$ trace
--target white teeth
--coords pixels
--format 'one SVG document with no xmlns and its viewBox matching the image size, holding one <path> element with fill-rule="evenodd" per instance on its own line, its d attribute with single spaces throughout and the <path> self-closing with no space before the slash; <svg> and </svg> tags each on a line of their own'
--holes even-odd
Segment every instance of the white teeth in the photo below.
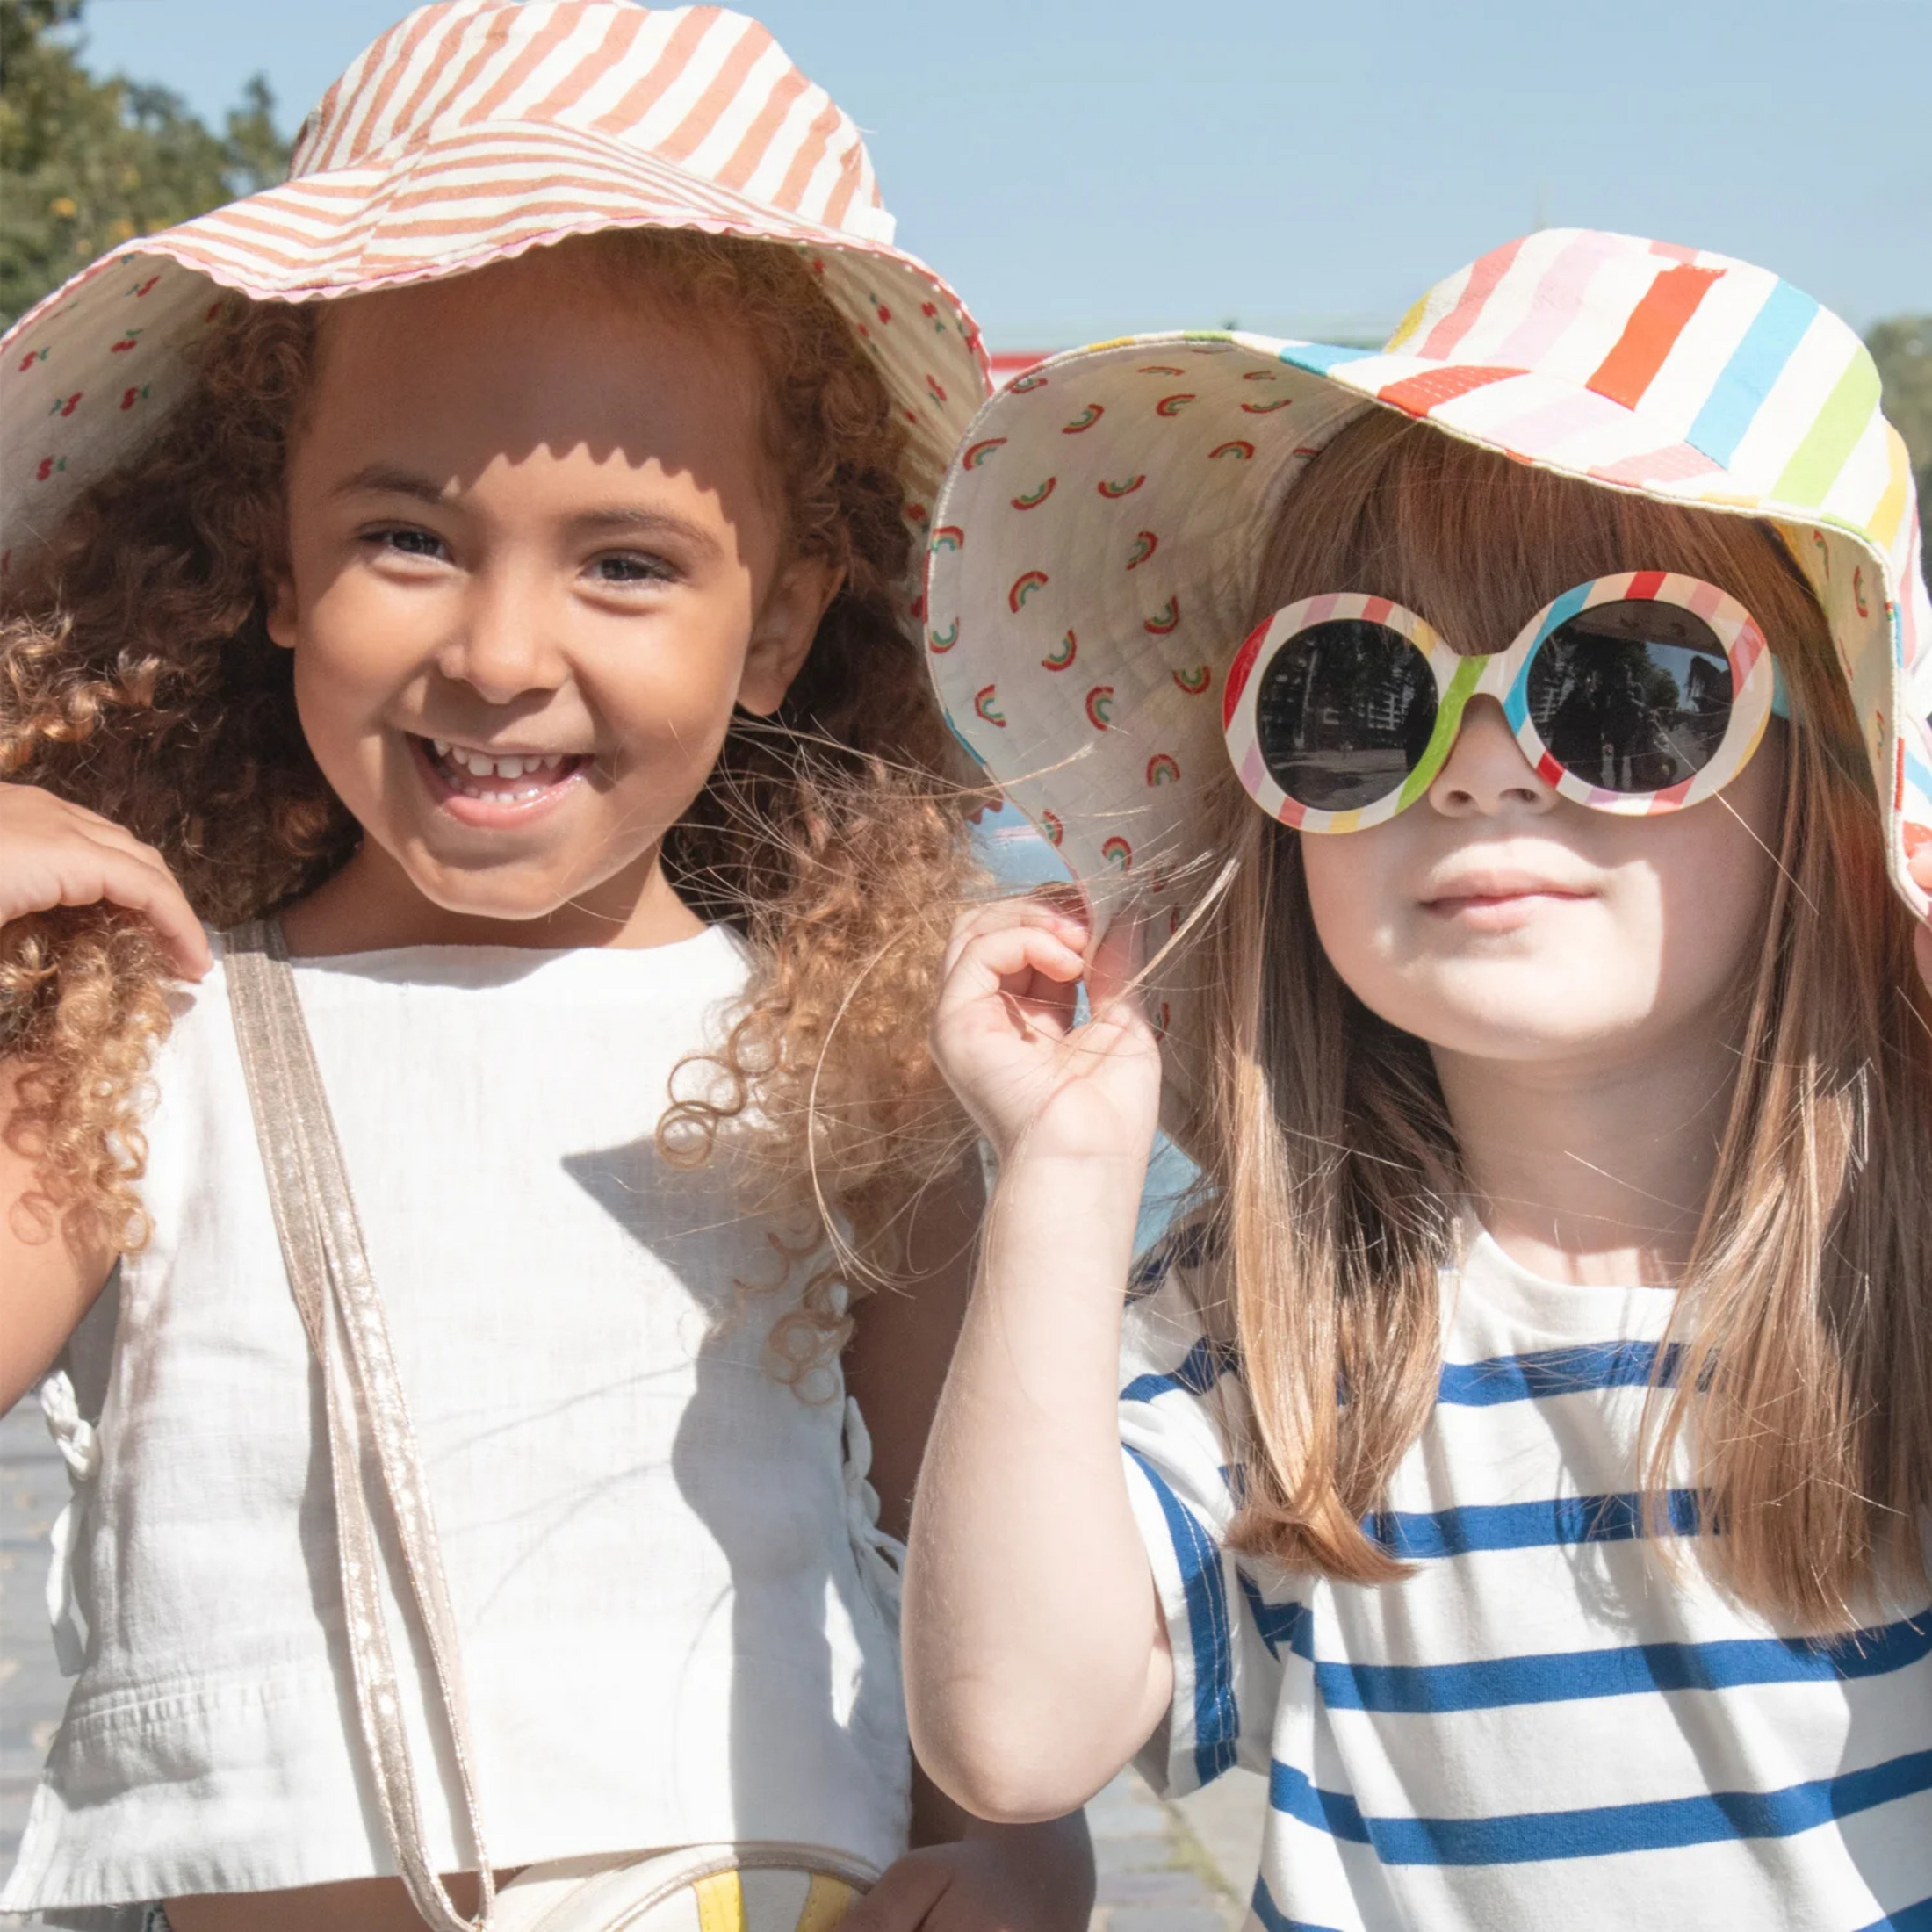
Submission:
<svg viewBox="0 0 1932 1932">
<path fill-rule="evenodd" d="M 577 754 L 566 753 L 494 755 L 439 739 L 429 739 L 436 757 L 456 773 L 480 781 L 507 781 L 514 783 L 527 777 L 556 774 L 563 764 Z M 538 797 L 544 789 L 541 783 L 523 787 L 509 796 L 518 801 Z M 458 787 L 474 797 L 503 797 L 501 793 L 472 790 L 468 785 Z"/>
</svg>

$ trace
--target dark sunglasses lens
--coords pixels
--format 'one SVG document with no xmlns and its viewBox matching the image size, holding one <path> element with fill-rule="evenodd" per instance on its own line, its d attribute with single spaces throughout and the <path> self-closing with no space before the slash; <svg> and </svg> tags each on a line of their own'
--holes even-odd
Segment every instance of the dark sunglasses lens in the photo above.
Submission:
<svg viewBox="0 0 1932 1932">
<path fill-rule="evenodd" d="M 1433 732 L 1438 706 L 1437 688 L 1425 657 L 1402 634 L 1381 624 L 1350 618 L 1318 624 L 1290 638 L 1264 668 L 1257 696 L 1257 739 L 1263 762 L 1280 789 L 1302 806 L 1326 811 L 1358 810 L 1397 790 L 1419 762 Z"/>
<path fill-rule="evenodd" d="M 1711 762 L 1727 733 L 1734 700 L 1732 673 L 1725 648 L 1711 628 L 1694 613 L 1671 604 L 1640 599 L 1601 604 L 1562 624 L 1546 639 L 1531 664 L 1527 692 L 1530 714 L 1551 753 L 1571 774 L 1604 790 L 1627 795 L 1662 791 L 1692 778 Z"/>
</svg>

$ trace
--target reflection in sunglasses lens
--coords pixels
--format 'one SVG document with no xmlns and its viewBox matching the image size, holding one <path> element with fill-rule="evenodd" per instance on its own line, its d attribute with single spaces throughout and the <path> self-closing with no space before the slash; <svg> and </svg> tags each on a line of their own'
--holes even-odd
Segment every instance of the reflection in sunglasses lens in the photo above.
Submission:
<svg viewBox="0 0 1932 1932">
<path fill-rule="evenodd" d="M 1257 695 L 1257 736 L 1263 763 L 1281 791 L 1301 805 L 1321 811 L 1349 811 L 1370 804 L 1396 791 L 1418 763 L 1434 729 L 1438 696 L 1426 659 L 1408 639 L 1386 625 L 1351 618 L 1316 624 L 1294 636 L 1265 666 Z"/>
<path fill-rule="evenodd" d="M 1601 604 L 1559 625 L 1539 648 L 1530 667 L 1527 696 L 1531 717 L 1550 753 L 1570 773 L 1603 790 L 1626 795 L 1661 791 L 1692 778 L 1713 759 L 1727 732 L 1734 698 L 1732 674 L 1725 648 L 1709 626 L 1691 611 L 1648 599 Z"/>
</svg>

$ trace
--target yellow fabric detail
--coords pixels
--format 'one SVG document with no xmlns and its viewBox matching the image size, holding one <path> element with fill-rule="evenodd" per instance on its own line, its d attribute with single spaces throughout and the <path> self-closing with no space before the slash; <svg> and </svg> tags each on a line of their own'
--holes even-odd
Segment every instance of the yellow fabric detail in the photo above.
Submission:
<svg viewBox="0 0 1932 1932">
<path fill-rule="evenodd" d="M 1883 550 L 1890 551 L 1902 523 L 1912 480 L 1910 458 L 1903 441 L 1895 429 L 1887 424 L 1889 479 L 1886 489 L 1867 521 L 1873 537 Z"/>
<path fill-rule="evenodd" d="M 697 1907 L 700 1932 L 744 1932 L 744 1907 L 742 1889 L 737 1871 L 728 1871 L 699 1879 L 693 1887 Z"/>
<path fill-rule="evenodd" d="M 1418 328 L 1428 306 L 1432 291 L 1417 299 L 1402 318 L 1384 345 L 1384 354 L 1392 354 L 1402 348 Z"/>
<path fill-rule="evenodd" d="M 843 1919 L 855 1895 L 853 1887 L 842 1881 L 818 1872 L 811 1876 L 809 1891 L 795 1932 L 833 1932 Z"/>
</svg>

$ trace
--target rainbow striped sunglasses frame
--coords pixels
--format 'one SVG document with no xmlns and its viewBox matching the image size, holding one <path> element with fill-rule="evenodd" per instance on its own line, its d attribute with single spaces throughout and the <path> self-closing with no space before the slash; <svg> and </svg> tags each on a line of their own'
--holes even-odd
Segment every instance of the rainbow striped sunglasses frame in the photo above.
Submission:
<svg viewBox="0 0 1932 1932">
<path fill-rule="evenodd" d="M 1424 795 L 1448 760 L 1469 701 L 1481 695 L 1499 700 L 1525 759 L 1562 797 L 1596 810 L 1625 816 L 1650 816 L 1683 809 L 1714 796 L 1742 770 L 1761 743 L 1768 718 L 1785 710 L 1775 661 L 1756 621 L 1727 592 L 1698 579 L 1660 572 L 1633 572 L 1596 579 L 1562 594 L 1537 614 L 1503 652 L 1481 655 L 1457 654 L 1424 618 L 1388 599 L 1353 593 L 1328 593 L 1284 607 L 1251 631 L 1229 668 L 1223 695 L 1223 727 L 1229 756 L 1244 788 L 1258 806 L 1285 825 L 1311 833 L 1345 833 L 1385 823 Z M 1690 777 L 1661 790 L 1622 793 L 1596 786 L 1560 764 L 1537 730 L 1528 703 L 1530 670 L 1540 646 L 1558 628 L 1597 605 L 1654 601 L 1680 608 L 1702 619 L 1723 646 L 1730 665 L 1734 699 L 1726 733 L 1711 760 Z M 1406 639 L 1426 661 L 1437 684 L 1438 710 L 1433 731 L 1419 761 L 1397 789 L 1364 806 L 1326 811 L 1288 797 L 1270 773 L 1259 742 L 1257 710 L 1265 671 L 1282 647 L 1316 624 L 1352 619 L 1386 627 Z"/>
</svg>

